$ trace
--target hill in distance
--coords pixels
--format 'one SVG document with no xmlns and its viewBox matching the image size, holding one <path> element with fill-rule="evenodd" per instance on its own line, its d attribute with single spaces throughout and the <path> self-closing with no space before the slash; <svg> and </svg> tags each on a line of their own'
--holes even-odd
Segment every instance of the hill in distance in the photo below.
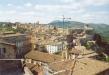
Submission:
<svg viewBox="0 0 109 75">
<path fill-rule="evenodd" d="M 80 28 L 84 27 L 85 24 L 87 24 L 91 27 L 94 28 L 95 32 L 99 34 L 103 37 L 103 39 L 109 42 L 109 25 L 105 24 L 99 24 L 89 23 L 85 23 L 74 21 L 65 21 L 63 26 L 63 21 L 58 20 L 54 20 L 56 21 L 52 21 L 52 22 L 48 24 L 59 27 L 68 28 L 75 27 L 73 28 L 77 27 Z"/>
</svg>

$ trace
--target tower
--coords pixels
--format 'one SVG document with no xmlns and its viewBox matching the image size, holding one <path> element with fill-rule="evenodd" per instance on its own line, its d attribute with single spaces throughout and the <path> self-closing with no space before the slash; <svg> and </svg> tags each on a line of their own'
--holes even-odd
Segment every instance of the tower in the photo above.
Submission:
<svg viewBox="0 0 109 75">
<path fill-rule="evenodd" d="M 32 28 L 30 32 L 30 36 L 31 48 L 33 51 L 35 48 L 36 40 L 36 36 L 34 28 Z"/>
<path fill-rule="evenodd" d="M 68 46 L 64 46 L 64 50 L 62 52 L 62 59 L 69 59 L 69 51 L 67 47 Z"/>
</svg>

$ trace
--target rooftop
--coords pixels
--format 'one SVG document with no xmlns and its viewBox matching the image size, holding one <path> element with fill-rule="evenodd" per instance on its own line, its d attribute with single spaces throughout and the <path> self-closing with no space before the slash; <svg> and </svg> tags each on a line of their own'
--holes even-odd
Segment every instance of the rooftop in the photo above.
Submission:
<svg viewBox="0 0 109 75">
<path fill-rule="evenodd" d="M 37 64 L 35 65 L 30 63 L 26 63 L 26 65 L 31 71 L 42 72 L 43 74 L 43 70 L 42 67 Z"/>
<path fill-rule="evenodd" d="M 109 63 L 104 62 L 93 59 L 89 58 L 82 58 L 84 59 L 79 59 L 77 62 L 73 72 L 73 75 L 94 75 L 98 74 L 98 73 L 106 70 L 109 69 Z"/>
<path fill-rule="evenodd" d="M 109 70 L 109 63 L 97 60 L 96 60 L 92 58 L 86 57 L 88 56 L 78 59 L 77 60 L 75 66 L 76 67 L 74 67 L 74 65 L 74 60 L 61 60 L 61 57 L 60 57 L 56 55 L 52 55 L 50 54 L 37 51 L 32 51 L 30 52 L 24 57 L 38 61 L 40 61 L 48 63 L 49 68 L 53 70 L 51 71 L 54 71 L 54 74 L 57 75 L 66 75 L 71 72 L 72 68 L 73 68 L 73 66 L 74 68 L 72 74 L 74 75 L 95 75 L 99 73 L 107 70 L 108 68 Z M 85 52 L 89 54 L 93 52 L 91 51 L 87 51 L 89 52 Z"/>
<path fill-rule="evenodd" d="M 4 44 L 14 46 L 16 45 L 13 43 L 9 43 L 4 41 L 0 41 L 0 44 Z"/>
<path fill-rule="evenodd" d="M 57 61 L 60 61 L 61 60 L 61 56 L 55 55 L 54 55 L 47 53 L 36 51 L 32 51 L 28 53 L 25 55 L 25 58 L 31 59 L 42 62 L 49 63 Z"/>
<path fill-rule="evenodd" d="M 65 70 L 71 69 L 72 65 L 73 67 L 74 61 L 72 60 L 67 60 L 63 61 L 52 63 L 49 64 L 50 68 L 54 71 Z"/>
<path fill-rule="evenodd" d="M 4 37 L 12 37 L 25 35 L 27 34 L 15 33 L 13 34 L 5 34 L 0 37 L 6 38 Z"/>
<path fill-rule="evenodd" d="M 108 68 L 109 70 L 109 63 L 104 62 L 89 58 L 81 58 L 83 59 L 78 59 L 76 62 L 75 68 L 74 65 L 74 61 L 73 60 L 69 60 L 56 63 L 51 64 L 49 65 L 52 70 L 56 72 L 57 71 L 58 72 L 63 70 L 63 72 L 61 72 L 58 74 L 55 75 L 65 75 L 66 71 L 67 72 L 69 73 L 72 69 L 72 67 L 74 67 L 73 74 L 74 75 L 95 75 L 99 73 L 107 70 Z"/>
</svg>

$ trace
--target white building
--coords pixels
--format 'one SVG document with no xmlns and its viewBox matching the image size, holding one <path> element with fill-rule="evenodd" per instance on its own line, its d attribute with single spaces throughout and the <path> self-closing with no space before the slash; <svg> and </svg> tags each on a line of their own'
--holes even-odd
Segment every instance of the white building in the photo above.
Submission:
<svg viewBox="0 0 109 75">
<path fill-rule="evenodd" d="M 56 42 L 58 43 L 54 43 L 48 44 L 47 43 L 46 48 L 49 54 L 50 52 L 50 54 L 55 53 L 61 51 L 64 49 L 64 44 L 61 42 Z"/>
</svg>

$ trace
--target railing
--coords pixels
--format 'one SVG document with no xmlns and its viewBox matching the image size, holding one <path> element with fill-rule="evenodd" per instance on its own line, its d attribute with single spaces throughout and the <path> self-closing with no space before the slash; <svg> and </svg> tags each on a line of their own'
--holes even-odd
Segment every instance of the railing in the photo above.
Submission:
<svg viewBox="0 0 109 75">
<path fill-rule="evenodd" d="M 0 61 L 5 60 L 3 61 L 8 61 L 13 60 L 11 61 L 16 60 L 24 61 L 24 59 L 0 59 Z"/>
</svg>

